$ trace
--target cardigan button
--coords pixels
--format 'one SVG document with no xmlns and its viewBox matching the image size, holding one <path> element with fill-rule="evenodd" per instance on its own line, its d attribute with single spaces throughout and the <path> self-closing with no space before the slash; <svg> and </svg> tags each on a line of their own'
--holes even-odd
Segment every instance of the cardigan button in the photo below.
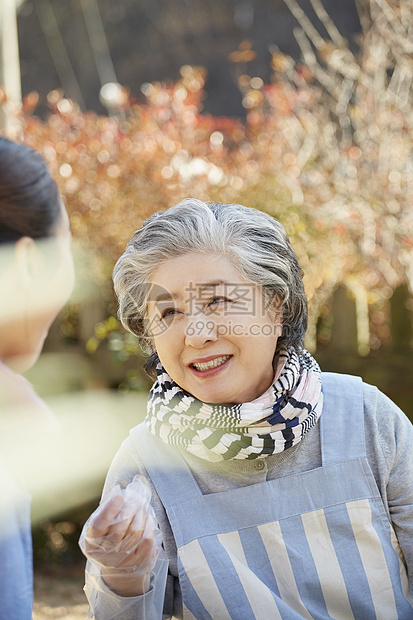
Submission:
<svg viewBox="0 0 413 620">
<path fill-rule="evenodd" d="M 259 460 L 254 461 L 254 468 L 259 471 L 263 470 L 265 468 L 265 464 L 263 460 L 261 459 L 257 459 Z"/>
</svg>

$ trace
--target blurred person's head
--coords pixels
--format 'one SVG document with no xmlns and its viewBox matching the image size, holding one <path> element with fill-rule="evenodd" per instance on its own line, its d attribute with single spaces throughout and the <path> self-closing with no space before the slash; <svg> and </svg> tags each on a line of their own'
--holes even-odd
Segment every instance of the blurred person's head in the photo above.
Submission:
<svg viewBox="0 0 413 620">
<path fill-rule="evenodd" d="M 152 355 L 145 368 L 152 371 L 158 360 L 155 338 L 148 328 L 151 322 L 148 312 L 148 305 L 155 289 L 151 286 L 153 276 L 164 263 L 170 271 L 171 277 L 176 266 L 176 259 L 186 255 L 196 260 L 200 256 L 200 264 L 204 262 L 202 256 L 222 257 L 233 266 L 240 282 L 248 282 L 261 292 L 263 305 L 271 313 L 274 324 L 279 325 L 281 333 L 274 341 L 275 355 L 283 347 L 301 348 L 307 325 L 307 302 L 302 280 L 302 271 L 298 263 L 283 226 L 274 218 L 255 209 L 235 204 L 207 203 L 193 199 L 187 199 L 165 211 L 152 215 L 132 236 L 123 255 L 119 258 L 114 271 L 114 284 L 119 303 L 119 316 L 124 326 L 150 347 Z"/>
<path fill-rule="evenodd" d="M 51 324 L 69 296 L 73 286 L 73 264 L 70 245 L 71 239 L 69 220 L 57 187 L 39 153 L 25 146 L 0 137 L 0 360 L 20 371 L 26 370 L 37 360 Z"/>
</svg>

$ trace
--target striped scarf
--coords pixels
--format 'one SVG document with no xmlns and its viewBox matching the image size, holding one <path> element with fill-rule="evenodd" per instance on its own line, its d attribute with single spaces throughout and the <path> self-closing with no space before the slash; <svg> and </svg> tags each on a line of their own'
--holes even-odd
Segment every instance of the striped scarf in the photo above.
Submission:
<svg viewBox="0 0 413 620">
<path fill-rule="evenodd" d="M 312 356 L 304 349 L 297 353 L 293 348 L 280 351 L 274 382 L 263 395 L 251 402 L 231 405 L 209 404 L 202 402 L 184 390 L 171 379 L 160 363 L 157 367 L 157 379 L 149 393 L 147 414 L 145 422 L 150 432 L 168 444 L 182 448 L 200 458 L 210 461 L 220 461 L 230 459 L 254 459 L 281 452 L 298 443 L 302 438 L 317 422 L 322 410 L 321 374 L 319 366 Z"/>
</svg>

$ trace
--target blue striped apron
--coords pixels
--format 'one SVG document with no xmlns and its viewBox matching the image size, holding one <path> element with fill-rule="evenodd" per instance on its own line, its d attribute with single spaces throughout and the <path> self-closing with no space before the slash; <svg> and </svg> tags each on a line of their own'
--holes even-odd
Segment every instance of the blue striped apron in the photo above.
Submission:
<svg viewBox="0 0 413 620">
<path fill-rule="evenodd" d="M 188 467 L 178 452 L 145 432 L 139 447 L 150 477 L 165 507 L 177 543 L 179 574 L 185 620 L 285 620 L 308 619 L 405 620 L 413 618 L 413 608 L 403 556 L 385 510 L 365 453 L 362 385 L 360 379 L 323 373 L 324 408 L 320 421 L 322 466 L 312 470 L 224 492 L 203 495 Z"/>
</svg>

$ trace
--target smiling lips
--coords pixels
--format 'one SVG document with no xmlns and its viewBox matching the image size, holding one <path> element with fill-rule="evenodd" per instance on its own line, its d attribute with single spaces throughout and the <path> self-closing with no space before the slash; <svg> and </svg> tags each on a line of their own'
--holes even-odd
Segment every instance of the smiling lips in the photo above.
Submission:
<svg viewBox="0 0 413 620">
<path fill-rule="evenodd" d="M 206 362 L 198 362 L 190 364 L 193 368 L 199 372 L 204 372 L 220 366 L 224 364 L 232 355 L 224 355 L 215 358 Z"/>
</svg>

